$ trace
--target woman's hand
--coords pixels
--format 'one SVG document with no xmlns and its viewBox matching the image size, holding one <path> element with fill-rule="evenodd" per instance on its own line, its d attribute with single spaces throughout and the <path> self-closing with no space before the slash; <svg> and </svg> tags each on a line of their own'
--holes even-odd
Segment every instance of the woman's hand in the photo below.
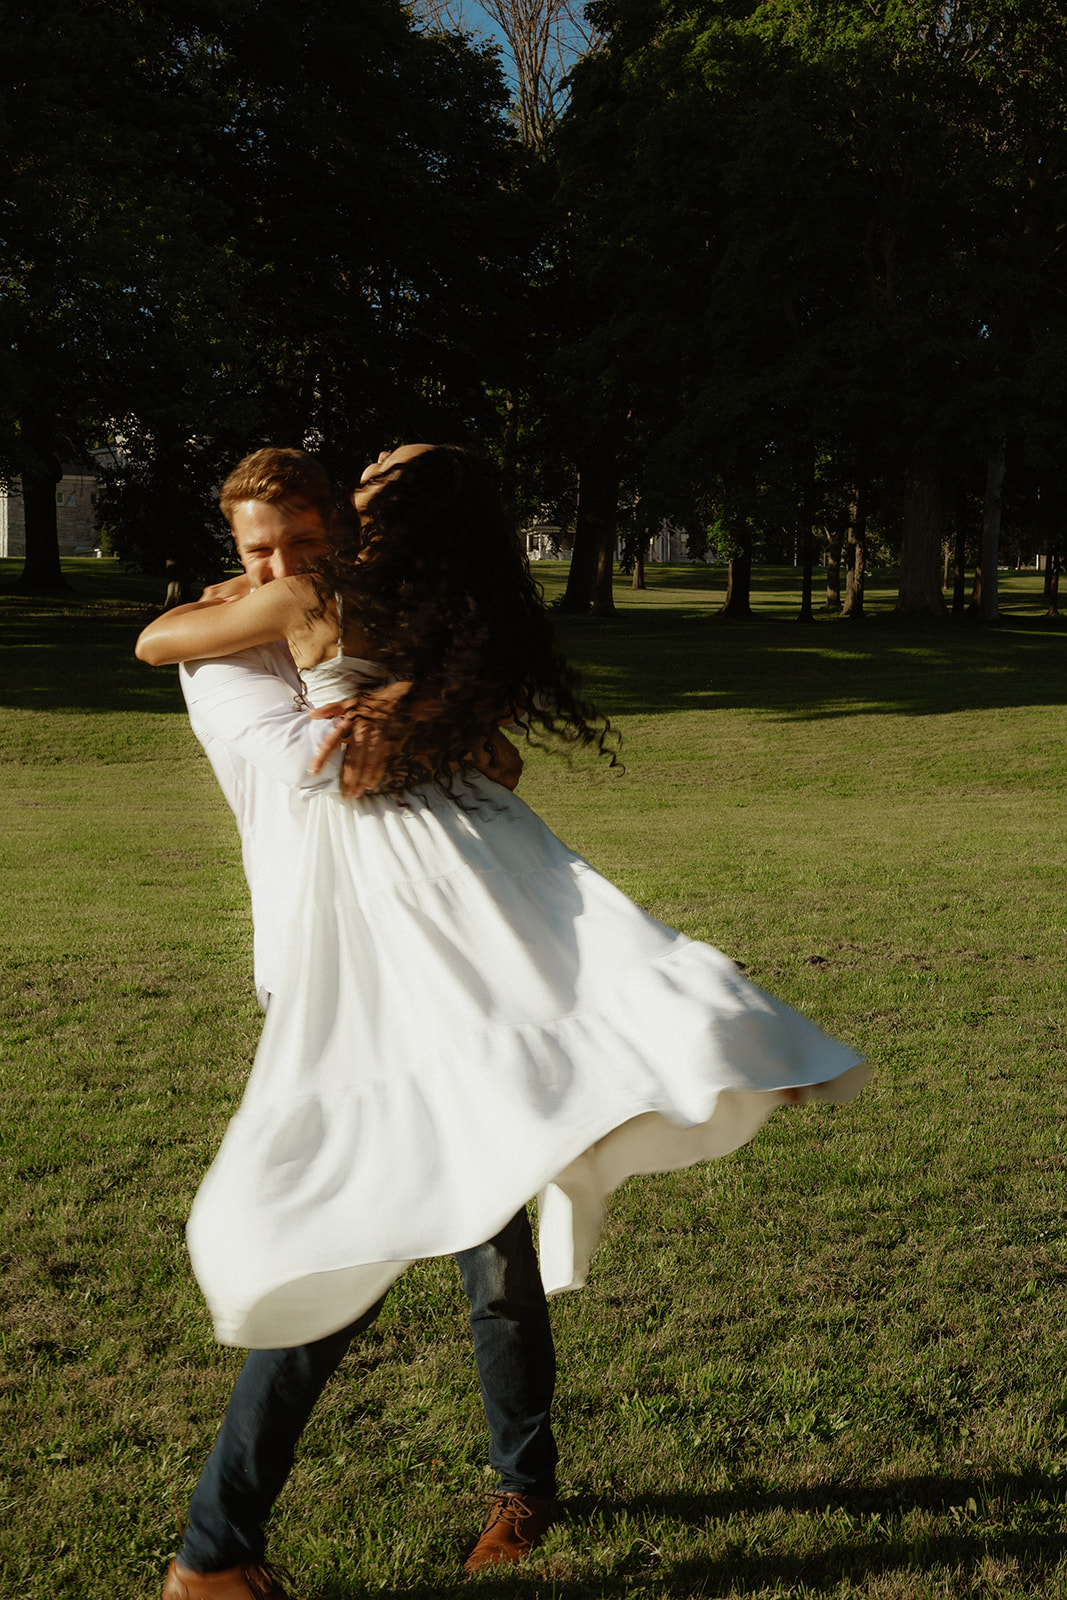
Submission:
<svg viewBox="0 0 1067 1600">
<path fill-rule="evenodd" d="M 364 691 L 359 695 L 315 709 L 309 714 L 316 719 L 333 718 L 334 726 L 326 737 L 308 771 L 316 775 L 340 745 L 345 749 L 339 780 L 343 796 L 354 799 L 381 788 L 389 764 L 402 742 L 391 732 L 392 711 L 414 685 L 410 681 L 402 680 Z M 473 767 L 512 792 L 517 787 L 524 765 L 517 748 L 495 728 L 470 756 Z"/>
<path fill-rule="evenodd" d="M 312 774 L 318 773 L 337 747 L 344 746 L 344 754 L 340 775 L 340 788 L 344 797 L 357 798 L 381 786 L 390 760 L 402 742 L 390 734 L 390 720 L 395 707 L 413 686 L 410 681 L 400 680 L 377 688 L 367 689 L 359 695 L 311 711 L 311 717 L 317 719 L 332 718 L 334 722 L 309 769 Z"/>
</svg>

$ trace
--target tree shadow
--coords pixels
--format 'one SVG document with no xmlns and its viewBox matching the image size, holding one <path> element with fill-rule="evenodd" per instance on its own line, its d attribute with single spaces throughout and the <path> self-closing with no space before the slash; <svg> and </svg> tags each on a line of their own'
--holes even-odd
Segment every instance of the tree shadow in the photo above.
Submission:
<svg viewBox="0 0 1067 1600">
<path fill-rule="evenodd" d="M 651 1584 L 660 1595 L 725 1596 L 773 1587 L 831 1595 L 847 1582 L 861 1590 L 874 1579 L 896 1572 L 919 1573 L 942 1569 L 967 1573 L 990 1561 L 1010 1566 L 1015 1590 L 1035 1594 L 1052 1593 L 1053 1574 L 1067 1553 L 1067 1531 L 1060 1516 L 1055 1530 L 1019 1515 L 1020 1503 L 1032 1499 L 1060 1507 L 1067 1488 L 1061 1480 L 1037 1471 L 1023 1474 L 1000 1472 L 974 1477 L 923 1475 L 867 1485 L 847 1485 L 777 1491 L 743 1484 L 722 1492 L 638 1495 L 619 1502 L 580 1492 L 565 1503 L 566 1518 L 576 1529 L 593 1520 L 608 1537 L 648 1518 L 701 1528 L 713 1521 L 738 1520 L 739 1548 L 721 1559 L 694 1558 L 657 1571 L 659 1552 L 647 1541 L 639 1540 L 610 1574 L 589 1577 L 534 1569 L 510 1568 L 502 1576 L 485 1575 L 472 1584 L 457 1571 L 455 1580 L 375 1591 L 386 1600 L 448 1594 L 533 1600 L 551 1595 L 622 1597 Z M 835 1529 L 817 1555 L 744 1549 L 744 1519 L 774 1511 L 815 1515 L 844 1513 L 858 1522 L 843 1535 Z M 913 1538 L 893 1522 L 916 1508 L 949 1515 L 956 1524 L 945 1532 Z M 999 1500 L 1011 1525 L 996 1526 L 968 1510 L 968 1500 L 980 1506 Z M 316 1592 L 313 1600 L 355 1600 L 363 1589 L 336 1585 Z"/>
<path fill-rule="evenodd" d="M 719 622 L 706 609 L 628 609 L 610 629 L 586 617 L 558 617 L 560 642 L 585 672 L 589 692 L 610 716 L 739 709 L 762 712 L 789 721 L 819 721 L 888 714 L 916 716 L 1061 704 L 1067 632 L 1055 619 L 1011 617 L 997 628 L 950 622 L 909 624 L 887 615 L 856 625 L 827 621 L 813 626 L 756 618 L 742 625 Z M 158 610 L 135 593 L 108 600 L 82 594 L 48 600 L 0 592 L 4 650 L 0 705 L 12 708 L 71 712 L 101 710 L 172 714 L 185 712 L 175 670 L 146 667 L 132 655 L 137 633 Z"/>
<path fill-rule="evenodd" d="M 13 709 L 77 712 L 110 711 L 162 714 L 185 712 L 176 668 L 152 668 L 137 660 L 133 652 L 138 632 L 156 612 L 146 609 L 86 615 L 78 610 L 47 616 L 3 608 L 3 649 L 0 676 L 0 705 Z"/>
<path fill-rule="evenodd" d="M 766 712 L 787 721 L 817 721 L 890 714 L 918 716 L 1063 704 L 1063 669 L 1067 663 L 1067 631 L 1043 618 L 1016 619 L 994 629 L 953 623 L 908 624 L 889 617 L 854 627 L 840 624 L 805 629 L 778 621 L 752 621 L 741 626 L 718 624 L 702 614 L 649 612 L 631 612 L 612 630 L 599 630 L 584 617 L 559 629 L 565 648 L 585 670 L 589 691 L 607 715 L 648 715 L 669 711 L 750 710 Z"/>
<path fill-rule="evenodd" d="M 617 1521 L 648 1515 L 695 1525 L 742 1515 L 760 1514 L 776 1510 L 812 1514 L 843 1512 L 852 1517 L 895 1516 L 914 1509 L 941 1511 L 965 1505 L 968 1499 L 1017 1505 L 1019 1501 L 1039 1498 L 1058 1504 L 1067 1498 L 1067 1481 L 1036 1469 L 1021 1473 L 1001 1471 L 969 1475 L 927 1473 L 869 1483 L 827 1483 L 790 1489 L 766 1488 L 757 1480 L 743 1480 L 725 1490 L 705 1493 L 678 1492 L 630 1496 L 613 1503 L 590 1493 L 567 1498 L 567 1517 L 576 1521 L 594 1514 L 607 1529 Z"/>
</svg>

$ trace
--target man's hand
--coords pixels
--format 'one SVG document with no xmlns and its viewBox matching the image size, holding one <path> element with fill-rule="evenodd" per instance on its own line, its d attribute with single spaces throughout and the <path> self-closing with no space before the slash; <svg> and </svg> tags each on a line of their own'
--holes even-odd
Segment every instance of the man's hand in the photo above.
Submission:
<svg viewBox="0 0 1067 1600">
<path fill-rule="evenodd" d="M 208 587 L 202 592 L 201 600 L 213 603 L 224 603 L 243 598 L 252 591 L 253 586 L 246 574 L 242 573 L 234 577 Z"/>
<path fill-rule="evenodd" d="M 413 685 L 408 681 L 401 680 L 311 711 L 310 715 L 317 719 L 332 718 L 334 722 L 309 770 L 313 774 L 318 773 L 337 747 L 344 746 L 344 754 L 340 775 L 340 788 L 344 797 L 355 798 L 379 788 L 384 779 L 388 763 L 401 742 L 390 735 L 390 719 L 394 708 Z"/>
</svg>

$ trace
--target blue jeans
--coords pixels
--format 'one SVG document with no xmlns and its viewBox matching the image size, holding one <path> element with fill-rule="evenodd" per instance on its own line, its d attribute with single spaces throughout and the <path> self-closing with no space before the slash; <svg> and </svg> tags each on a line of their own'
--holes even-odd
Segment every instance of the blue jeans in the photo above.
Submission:
<svg viewBox="0 0 1067 1600">
<path fill-rule="evenodd" d="M 234 1387 L 223 1424 L 192 1497 L 179 1562 L 194 1571 L 211 1572 L 261 1559 L 265 1548 L 264 1523 L 292 1467 L 296 1445 L 319 1395 L 355 1337 L 376 1319 L 385 1297 L 348 1327 L 313 1344 L 284 1349 L 250 1352 Z M 491 1241 L 456 1255 L 471 1308 L 470 1317 L 484 1407 L 490 1434 L 490 1459 L 501 1491 L 529 1493 L 550 1499 L 554 1493 L 557 1452 L 549 1421 L 555 1376 L 555 1357 L 548 1312 L 527 1215 L 522 1210 Z"/>
</svg>

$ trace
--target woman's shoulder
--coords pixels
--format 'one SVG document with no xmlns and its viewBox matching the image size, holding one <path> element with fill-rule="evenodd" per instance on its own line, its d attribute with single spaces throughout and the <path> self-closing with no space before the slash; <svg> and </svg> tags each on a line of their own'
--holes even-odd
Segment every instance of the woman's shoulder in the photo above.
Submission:
<svg viewBox="0 0 1067 1600">
<path fill-rule="evenodd" d="M 291 637 L 326 616 L 333 626 L 332 606 L 327 610 L 319 600 L 314 579 L 308 575 L 275 578 L 251 592 L 248 599 L 254 603 L 258 614 L 273 617 L 286 635 Z"/>
</svg>

